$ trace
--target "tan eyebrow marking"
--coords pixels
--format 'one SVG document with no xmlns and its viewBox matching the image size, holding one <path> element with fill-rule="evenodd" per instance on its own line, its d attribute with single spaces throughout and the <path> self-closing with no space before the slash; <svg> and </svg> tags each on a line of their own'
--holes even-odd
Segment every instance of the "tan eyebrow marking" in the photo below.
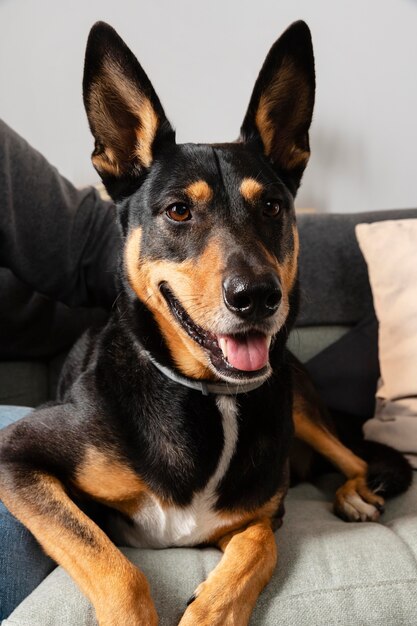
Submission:
<svg viewBox="0 0 417 626">
<path fill-rule="evenodd" d="M 195 202 L 206 202 L 210 201 L 213 195 L 213 191 L 206 181 L 202 180 L 198 180 L 190 184 L 185 190 L 188 196 Z"/>
<path fill-rule="evenodd" d="M 259 197 L 263 190 L 263 186 L 256 180 L 252 178 L 244 178 L 240 186 L 240 192 L 245 199 L 249 202 L 253 202 Z"/>
</svg>

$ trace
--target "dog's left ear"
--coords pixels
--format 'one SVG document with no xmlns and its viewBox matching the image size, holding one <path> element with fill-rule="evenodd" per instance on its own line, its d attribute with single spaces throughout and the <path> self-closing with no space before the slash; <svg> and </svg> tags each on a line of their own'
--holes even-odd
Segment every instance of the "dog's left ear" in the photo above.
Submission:
<svg viewBox="0 0 417 626">
<path fill-rule="evenodd" d="M 315 85 L 314 59 L 310 32 L 308 26 L 301 20 L 291 25 L 275 43 L 272 47 L 259 74 L 241 130 L 241 140 L 247 142 L 260 140 L 264 152 L 278 172 L 283 173 L 295 193 L 300 183 L 301 177 L 310 155 L 308 132 L 311 122 L 314 103 Z"/>
<path fill-rule="evenodd" d="M 175 142 L 174 132 L 166 117 L 161 104 L 146 74 L 133 54 L 113 28 L 102 22 L 98 22 L 91 28 L 86 50 L 83 85 L 84 102 L 91 130 L 95 140 L 95 149 L 92 155 L 92 161 L 111 195 L 114 189 L 122 189 L 132 181 L 136 180 L 150 167 L 159 146 Z"/>
</svg>

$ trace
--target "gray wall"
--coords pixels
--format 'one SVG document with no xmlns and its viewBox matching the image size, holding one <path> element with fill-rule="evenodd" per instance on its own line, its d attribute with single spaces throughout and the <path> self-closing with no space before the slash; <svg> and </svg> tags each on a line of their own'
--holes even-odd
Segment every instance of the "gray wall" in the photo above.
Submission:
<svg viewBox="0 0 417 626">
<path fill-rule="evenodd" d="M 417 205 L 417 2 L 413 0 L 237 0 L 75 0 L 65 3 L 58 0 L 0 0 L 0 115 L 42 152 L 70 179 L 81 186 L 98 180 L 89 161 L 92 143 L 82 106 L 81 89 L 83 54 L 88 31 L 94 20 L 103 19 L 112 24 L 136 53 L 157 89 L 169 117 L 176 127 L 179 141 L 217 141 L 234 139 L 237 135 L 255 78 L 270 45 L 290 22 L 299 18 L 305 19 L 312 29 L 316 56 L 318 91 L 312 134 L 313 155 L 298 199 L 298 205 L 326 211 L 348 212 Z"/>
</svg>

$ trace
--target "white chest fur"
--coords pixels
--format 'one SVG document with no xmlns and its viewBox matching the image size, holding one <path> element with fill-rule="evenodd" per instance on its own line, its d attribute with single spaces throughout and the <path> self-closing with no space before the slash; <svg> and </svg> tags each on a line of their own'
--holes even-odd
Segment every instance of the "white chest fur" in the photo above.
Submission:
<svg viewBox="0 0 417 626">
<path fill-rule="evenodd" d="M 150 496 L 132 518 L 133 526 L 118 518 L 112 526 L 111 534 L 119 545 L 127 545 L 135 547 L 149 547 L 160 548 L 172 546 L 188 546 L 200 544 L 225 523 L 224 519 L 215 511 L 214 506 L 216 499 L 216 488 L 226 473 L 228 469 L 236 447 L 238 437 L 237 404 L 234 396 L 217 396 L 216 403 L 222 417 L 224 440 L 223 449 L 216 469 L 203 490 L 195 494 L 191 503 L 187 507 L 167 506 L 161 506 L 156 497 Z"/>
</svg>

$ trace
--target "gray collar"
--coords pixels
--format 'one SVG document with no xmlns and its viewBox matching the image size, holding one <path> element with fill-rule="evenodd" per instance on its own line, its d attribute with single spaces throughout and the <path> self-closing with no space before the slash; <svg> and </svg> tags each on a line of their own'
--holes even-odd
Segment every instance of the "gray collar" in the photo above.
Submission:
<svg viewBox="0 0 417 626">
<path fill-rule="evenodd" d="M 211 394 L 216 395 L 234 395 L 243 393 L 247 393 L 260 387 L 264 384 L 265 380 L 251 382 L 243 384 L 235 384 L 224 382 L 213 383 L 206 381 L 197 380 L 186 377 L 179 374 L 173 370 L 161 364 L 153 358 L 153 357 L 149 352 L 145 350 L 146 355 L 155 367 L 169 379 L 186 387 L 200 391 L 205 397 Z"/>
</svg>

